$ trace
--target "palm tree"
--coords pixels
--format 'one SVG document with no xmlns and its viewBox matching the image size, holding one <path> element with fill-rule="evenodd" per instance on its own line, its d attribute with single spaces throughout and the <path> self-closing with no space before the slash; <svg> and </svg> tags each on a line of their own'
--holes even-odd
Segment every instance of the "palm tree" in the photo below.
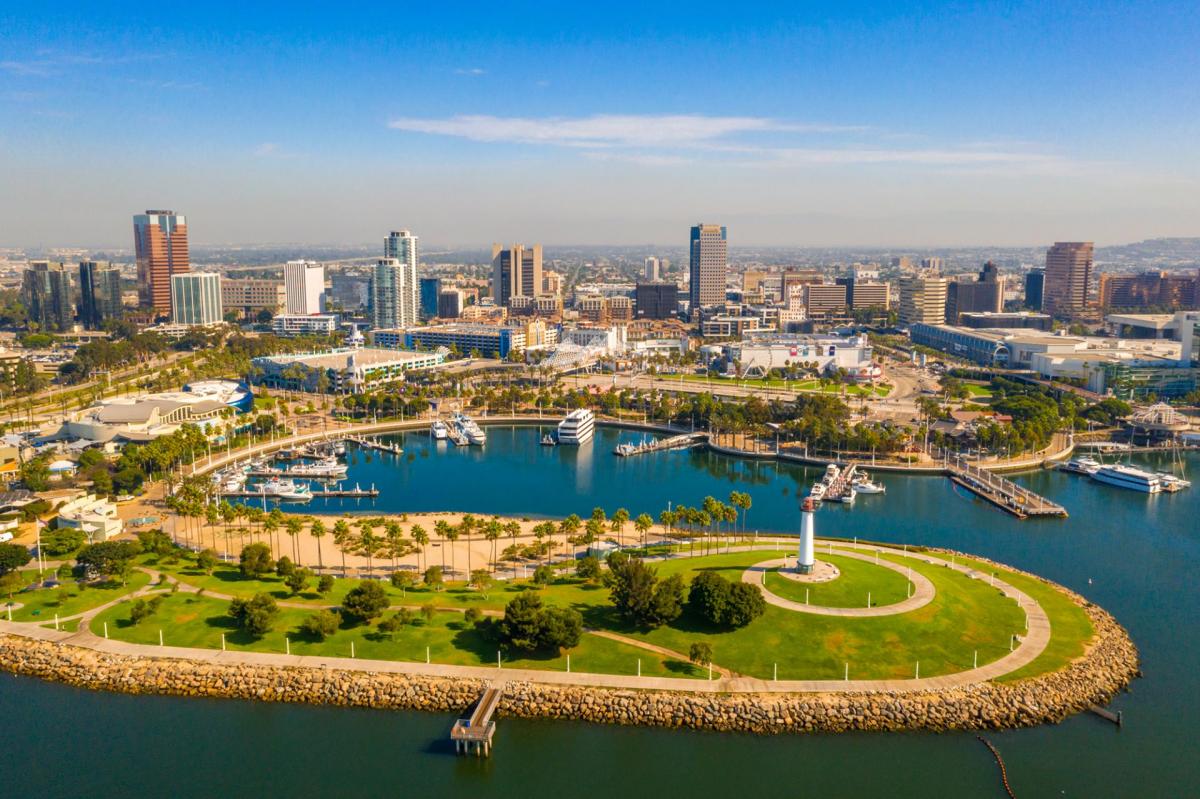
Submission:
<svg viewBox="0 0 1200 799">
<path fill-rule="evenodd" d="M 576 535 L 582 524 L 581 518 L 576 514 L 571 514 L 561 521 L 558 528 L 564 537 L 564 546 L 570 548 L 570 538 Z"/>
<path fill-rule="evenodd" d="M 404 544 L 403 531 L 400 524 L 390 519 L 385 525 L 385 534 L 388 547 L 388 553 L 392 560 L 393 572 L 397 567 L 397 557 L 403 555 L 405 549 Z"/>
<path fill-rule="evenodd" d="M 613 513 L 611 524 L 613 529 L 617 534 L 618 546 L 623 546 L 623 525 L 629 520 L 630 515 L 627 509 L 623 508 L 619 508 Z"/>
<path fill-rule="evenodd" d="M 445 570 L 445 552 L 447 548 L 446 543 L 452 540 L 450 536 L 453 531 L 452 527 L 445 519 L 439 519 L 435 521 L 434 530 L 435 534 L 442 540 L 443 544 L 440 548 L 440 558 L 443 571 Z"/>
<path fill-rule="evenodd" d="M 342 576 L 345 577 L 347 573 L 345 556 L 347 547 L 349 546 L 350 528 L 348 522 L 343 518 L 336 521 L 333 528 L 333 535 L 335 546 L 340 550 L 342 565 Z"/>
<path fill-rule="evenodd" d="M 368 575 L 373 574 L 373 558 L 379 546 L 379 540 L 374 536 L 373 529 L 373 525 L 369 523 L 365 523 L 360 526 L 359 548 L 361 553 L 366 556 L 368 563 L 368 567 L 367 571 Z"/>
<path fill-rule="evenodd" d="M 275 540 L 276 560 L 282 551 L 281 543 L 278 537 L 279 530 L 283 527 L 285 521 L 285 517 L 282 511 L 277 506 L 268 513 L 268 518 L 272 521 L 275 534 Z"/>
<path fill-rule="evenodd" d="M 484 534 L 485 540 L 491 544 L 491 563 L 494 572 L 496 557 L 495 549 L 496 542 L 500 537 L 504 529 L 502 524 L 498 518 L 493 518 L 484 525 Z"/>
<path fill-rule="evenodd" d="M 634 525 L 639 534 L 642 548 L 646 547 L 646 533 L 650 530 L 653 525 L 653 518 L 647 513 L 642 513 L 634 519 Z"/>
<path fill-rule="evenodd" d="M 300 559 L 298 553 L 297 537 L 303 528 L 303 522 L 298 516 L 290 516 L 286 519 L 285 526 L 285 530 L 291 539 L 292 543 L 293 557 L 293 561 L 298 567 L 300 564 Z"/>
<path fill-rule="evenodd" d="M 422 559 L 425 549 L 429 542 L 429 536 L 425 529 L 419 524 L 414 524 L 410 530 L 410 536 L 416 545 L 417 563 L 418 569 L 422 569 Z"/>
<path fill-rule="evenodd" d="M 659 522 L 664 528 L 667 539 L 673 539 L 673 534 L 672 527 L 677 519 L 677 515 L 672 509 L 665 509 L 659 513 Z"/>
<path fill-rule="evenodd" d="M 321 538 L 325 536 L 327 532 L 326 528 L 322 521 L 318 519 L 313 521 L 310 527 L 310 533 L 316 541 L 318 552 L 319 569 L 323 571 L 323 559 L 321 545 Z"/>
<path fill-rule="evenodd" d="M 214 551 L 217 547 L 216 526 L 221 518 L 221 514 L 217 505 L 210 503 L 205 508 L 204 514 L 206 522 L 212 533 Z"/>
<path fill-rule="evenodd" d="M 455 569 L 455 549 L 453 545 L 460 536 L 460 527 L 452 525 L 447 523 L 444 533 L 444 539 L 448 542 L 451 559 L 450 573 L 454 573 Z"/>
</svg>

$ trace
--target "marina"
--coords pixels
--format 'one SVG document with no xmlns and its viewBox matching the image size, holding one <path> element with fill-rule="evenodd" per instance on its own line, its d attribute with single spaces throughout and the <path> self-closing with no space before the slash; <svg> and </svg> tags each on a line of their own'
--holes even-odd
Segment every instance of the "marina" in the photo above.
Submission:
<svg viewBox="0 0 1200 799">
<path fill-rule="evenodd" d="M 969 462 L 960 456 L 946 463 L 951 481 L 1020 519 L 1032 516 L 1051 517 L 1067 517 L 1066 508 L 1008 479 Z"/>
<path fill-rule="evenodd" d="M 358 437 L 349 437 L 345 440 L 354 444 L 363 449 L 383 452 L 396 455 L 403 454 L 404 451 L 400 445 L 380 441 L 378 438 Z"/>
<path fill-rule="evenodd" d="M 614 448 L 614 454 L 623 457 L 694 447 L 707 441 L 707 433 L 687 433 L 667 438 L 654 440 L 645 439 L 636 444 L 625 442 Z"/>
</svg>

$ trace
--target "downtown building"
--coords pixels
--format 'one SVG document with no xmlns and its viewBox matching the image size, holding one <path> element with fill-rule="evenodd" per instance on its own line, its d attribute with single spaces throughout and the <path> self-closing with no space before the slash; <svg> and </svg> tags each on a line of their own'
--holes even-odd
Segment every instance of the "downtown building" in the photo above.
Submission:
<svg viewBox="0 0 1200 799">
<path fill-rule="evenodd" d="M 169 210 L 150 210 L 145 213 L 133 217 L 139 303 L 141 307 L 166 315 L 171 313 L 172 276 L 187 273 L 190 269 L 188 241 L 188 230 L 185 216 Z"/>
<path fill-rule="evenodd" d="M 122 317 L 123 309 L 120 273 L 118 269 L 105 262 L 89 261 L 80 261 L 79 266 L 79 319 L 84 328 L 99 330 L 105 320 Z"/>
<path fill-rule="evenodd" d="M 989 260 L 984 265 L 976 281 L 951 281 L 947 287 L 946 311 L 945 318 L 948 324 L 957 325 L 963 313 L 1000 313 L 1003 309 L 1004 282 L 996 265 Z"/>
<path fill-rule="evenodd" d="M 1099 279 L 1099 305 L 1105 309 L 1138 309 L 1157 308 L 1165 311 L 1196 309 L 1200 304 L 1200 274 L 1173 273 L 1156 271 L 1137 274 L 1123 274 L 1103 273 Z"/>
<path fill-rule="evenodd" d="M 190 327 L 214 325 L 223 322 L 223 312 L 221 282 L 221 275 L 213 272 L 188 272 L 171 276 L 170 308 L 172 324 Z"/>
<path fill-rule="evenodd" d="M 507 307 L 511 296 L 524 296 L 533 297 L 544 292 L 542 245 L 536 244 L 531 247 L 519 244 L 508 246 L 494 243 L 492 250 L 492 297 L 497 306 Z"/>
<path fill-rule="evenodd" d="M 1094 261 L 1093 242 L 1057 242 L 1047 251 L 1043 292 L 1042 310 L 1054 317 L 1068 319 L 1085 315 L 1091 310 L 1091 284 Z"/>
<path fill-rule="evenodd" d="M 691 228 L 689 247 L 689 313 L 695 317 L 701 309 L 725 304 L 726 297 L 725 286 L 728 259 L 727 228 L 720 225 L 700 223 Z"/>
<path fill-rule="evenodd" d="M 390 232 L 384 244 L 384 257 L 376 263 L 371 277 L 370 302 L 372 325 L 377 328 L 389 328 L 404 327 L 417 324 L 420 318 L 419 310 L 418 257 L 418 238 L 406 230 Z"/>
<path fill-rule="evenodd" d="M 679 309 L 679 287 L 673 282 L 645 282 L 636 284 L 635 295 L 635 315 L 636 319 L 664 320 L 678 317 Z"/>
<path fill-rule="evenodd" d="M 22 278 L 22 296 L 31 322 L 36 323 L 41 331 L 65 331 L 70 329 L 74 316 L 74 309 L 70 273 L 62 262 L 32 261 L 24 272 Z"/>
<path fill-rule="evenodd" d="M 284 283 L 286 299 L 286 313 L 294 315 L 308 315 L 324 313 L 324 268 L 322 264 L 303 260 L 287 261 L 284 267 Z"/>
<path fill-rule="evenodd" d="M 911 325 L 919 323 L 930 325 L 942 325 L 945 321 L 948 281 L 940 277 L 929 277 L 912 276 L 903 278 L 900 282 L 900 303 L 898 311 L 900 324 Z"/>
<path fill-rule="evenodd" d="M 251 278 L 245 279 L 233 279 L 223 278 L 221 282 L 222 306 L 225 312 L 234 311 L 244 318 L 249 318 L 264 310 L 269 311 L 273 316 L 286 309 L 287 295 L 285 284 L 279 280 Z"/>
</svg>

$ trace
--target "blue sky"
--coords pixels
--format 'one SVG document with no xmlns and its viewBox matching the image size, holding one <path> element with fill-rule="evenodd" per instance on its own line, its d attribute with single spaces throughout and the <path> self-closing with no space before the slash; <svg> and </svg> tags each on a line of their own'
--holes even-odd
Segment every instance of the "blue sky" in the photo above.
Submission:
<svg viewBox="0 0 1200 799">
<path fill-rule="evenodd" d="M 851 245 L 1028 244 L 1075 238 L 1114 242 L 1161 235 L 1200 235 L 1200 25 L 1194 3 L 1084 3 L 499 4 L 173 5 L 59 3 L 42 10 L 0 9 L 0 246 L 127 244 L 130 214 L 148 207 L 172 207 L 189 214 L 194 240 L 202 242 L 372 242 L 393 226 L 409 226 L 431 244 L 476 244 L 498 239 L 572 243 L 680 243 L 695 220 L 726 222 L 733 244 Z"/>
</svg>

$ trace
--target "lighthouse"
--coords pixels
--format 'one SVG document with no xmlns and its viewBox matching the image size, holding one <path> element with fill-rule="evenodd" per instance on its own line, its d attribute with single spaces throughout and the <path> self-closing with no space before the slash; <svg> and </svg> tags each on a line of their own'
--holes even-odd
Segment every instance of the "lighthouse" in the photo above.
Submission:
<svg viewBox="0 0 1200 799">
<path fill-rule="evenodd" d="M 806 498 L 802 503 L 801 524 L 799 546 L 796 571 L 800 574 L 811 574 L 815 566 L 814 546 L 815 537 L 814 526 L 815 503 L 811 498 Z"/>
</svg>

